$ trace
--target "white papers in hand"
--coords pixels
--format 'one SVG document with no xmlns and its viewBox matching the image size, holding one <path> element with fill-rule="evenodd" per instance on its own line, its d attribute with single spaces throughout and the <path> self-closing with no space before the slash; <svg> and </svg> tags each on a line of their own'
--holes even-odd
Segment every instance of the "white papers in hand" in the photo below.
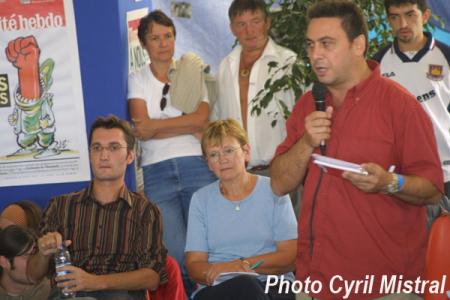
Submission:
<svg viewBox="0 0 450 300">
<path fill-rule="evenodd" d="M 312 154 L 313 159 L 313 163 L 326 168 L 331 168 L 340 170 L 344 171 L 348 171 L 360 174 L 367 175 L 368 175 L 368 172 L 363 169 L 360 165 L 337 159 L 317 154 Z"/>
<path fill-rule="evenodd" d="M 220 273 L 216 278 L 213 283 L 213 286 L 217 285 L 225 281 L 233 278 L 240 275 L 258 276 L 261 275 L 255 272 L 223 272 L 225 273 Z"/>
</svg>

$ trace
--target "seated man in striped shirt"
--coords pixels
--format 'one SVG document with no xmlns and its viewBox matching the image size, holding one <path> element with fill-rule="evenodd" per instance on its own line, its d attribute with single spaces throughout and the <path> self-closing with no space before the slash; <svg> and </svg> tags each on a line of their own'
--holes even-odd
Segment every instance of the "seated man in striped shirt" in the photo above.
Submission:
<svg viewBox="0 0 450 300">
<path fill-rule="evenodd" d="M 67 245 L 72 258 L 72 266 L 58 267 L 58 272 L 66 269 L 70 274 L 55 277 L 54 299 L 58 299 L 62 289 L 69 293 L 74 292 L 79 297 L 92 297 L 98 299 L 145 299 L 145 289 L 157 289 L 159 284 L 166 281 L 165 262 L 167 252 L 162 243 L 161 220 L 159 209 L 143 196 L 128 190 L 124 180 L 127 165 L 131 164 L 134 158 L 134 137 L 128 123 L 114 116 L 98 118 L 91 127 L 89 142 L 90 158 L 93 180 L 88 187 L 80 191 L 56 197 L 51 200 L 44 214 L 41 230 L 42 236 L 38 242 L 39 252 L 30 258 L 28 269 L 28 277 L 36 282 L 45 275 L 54 273 L 53 255 L 63 242 Z"/>
</svg>

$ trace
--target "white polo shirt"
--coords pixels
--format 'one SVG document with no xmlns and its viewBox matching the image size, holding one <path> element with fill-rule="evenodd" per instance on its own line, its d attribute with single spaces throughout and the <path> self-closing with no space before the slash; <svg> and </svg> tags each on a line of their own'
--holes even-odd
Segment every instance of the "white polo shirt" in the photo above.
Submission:
<svg viewBox="0 0 450 300">
<path fill-rule="evenodd" d="M 415 96 L 429 116 L 432 121 L 433 125 L 444 175 L 445 182 L 450 182 L 450 77 L 449 73 L 450 55 L 450 47 L 447 46 L 434 39 L 430 33 L 426 32 L 427 42 L 422 49 L 415 53 L 404 53 L 400 51 L 397 41 L 378 52 L 373 58 L 380 62 L 380 67 L 382 75 L 391 79 L 399 83 Z"/>
</svg>

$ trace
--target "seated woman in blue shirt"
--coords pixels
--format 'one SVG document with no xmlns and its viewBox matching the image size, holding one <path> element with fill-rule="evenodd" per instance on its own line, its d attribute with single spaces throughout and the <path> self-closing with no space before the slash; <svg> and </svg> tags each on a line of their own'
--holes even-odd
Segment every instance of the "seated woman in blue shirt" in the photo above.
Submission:
<svg viewBox="0 0 450 300">
<path fill-rule="evenodd" d="M 246 169 L 246 164 L 249 160 L 250 147 L 246 133 L 235 120 L 229 119 L 212 122 L 205 131 L 202 140 L 202 150 L 209 167 L 219 179 L 194 193 L 190 204 L 185 261 L 189 276 L 200 284 L 192 299 L 198 300 L 209 299 L 295 299 L 293 294 L 278 293 L 278 288 L 273 287 L 265 294 L 265 284 L 268 275 L 283 275 L 284 280 L 293 280 L 297 245 L 297 223 L 289 196 L 278 197 L 271 191 L 270 178 L 249 173 Z M 225 272 L 248 272 L 249 275 L 240 275 L 219 284 L 213 284 L 219 275 Z M 256 271 L 260 276 L 251 276 Z"/>
</svg>

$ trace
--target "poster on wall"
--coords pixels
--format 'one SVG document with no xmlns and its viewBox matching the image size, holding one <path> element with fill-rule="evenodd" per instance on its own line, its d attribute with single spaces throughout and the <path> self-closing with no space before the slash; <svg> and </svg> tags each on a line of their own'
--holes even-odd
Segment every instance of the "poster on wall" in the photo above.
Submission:
<svg viewBox="0 0 450 300">
<path fill-rule="evenodd" d="M 90 176 L 81 80 L 73 5 L 71 0 L 0 0 L 0 130 L 2 138 L 0 142 L 0 186 L 13 186 L 82 181 L 90 180 Z"/>
<path fill-rule="evenodd" d="M 138 28 L 140 21 L 140 19 L 148 14 L 148 8 L 142 8 L 126 12 L 127 13 L 128 50 L 129 74 L 138 70 L 148 63 L 149 59 L 146 51 L 141 47 L 138 36 Z"/>
<path fill-rule="evenodd" d="M 138 28 L 141 18 L 147 15 L 149 10 L 146 6 L 145 8 L 138 9 L 127 12 L 127 21 L 128 43 L 128 50 L 129 74 L 138 70 L 145 66 L 149 62 L 149 58 L 146 50 L 141 47 L 138 36 Z M 142 168 L 140 166 L 141 156 L 141 152 L 140 143 L 138 142 L 135 149 L 136 155 L 135 173 L 136 175 L 136 185 L 137 191 L 143 192 L 144 189 L 143 180 Z"/>
</svg>

